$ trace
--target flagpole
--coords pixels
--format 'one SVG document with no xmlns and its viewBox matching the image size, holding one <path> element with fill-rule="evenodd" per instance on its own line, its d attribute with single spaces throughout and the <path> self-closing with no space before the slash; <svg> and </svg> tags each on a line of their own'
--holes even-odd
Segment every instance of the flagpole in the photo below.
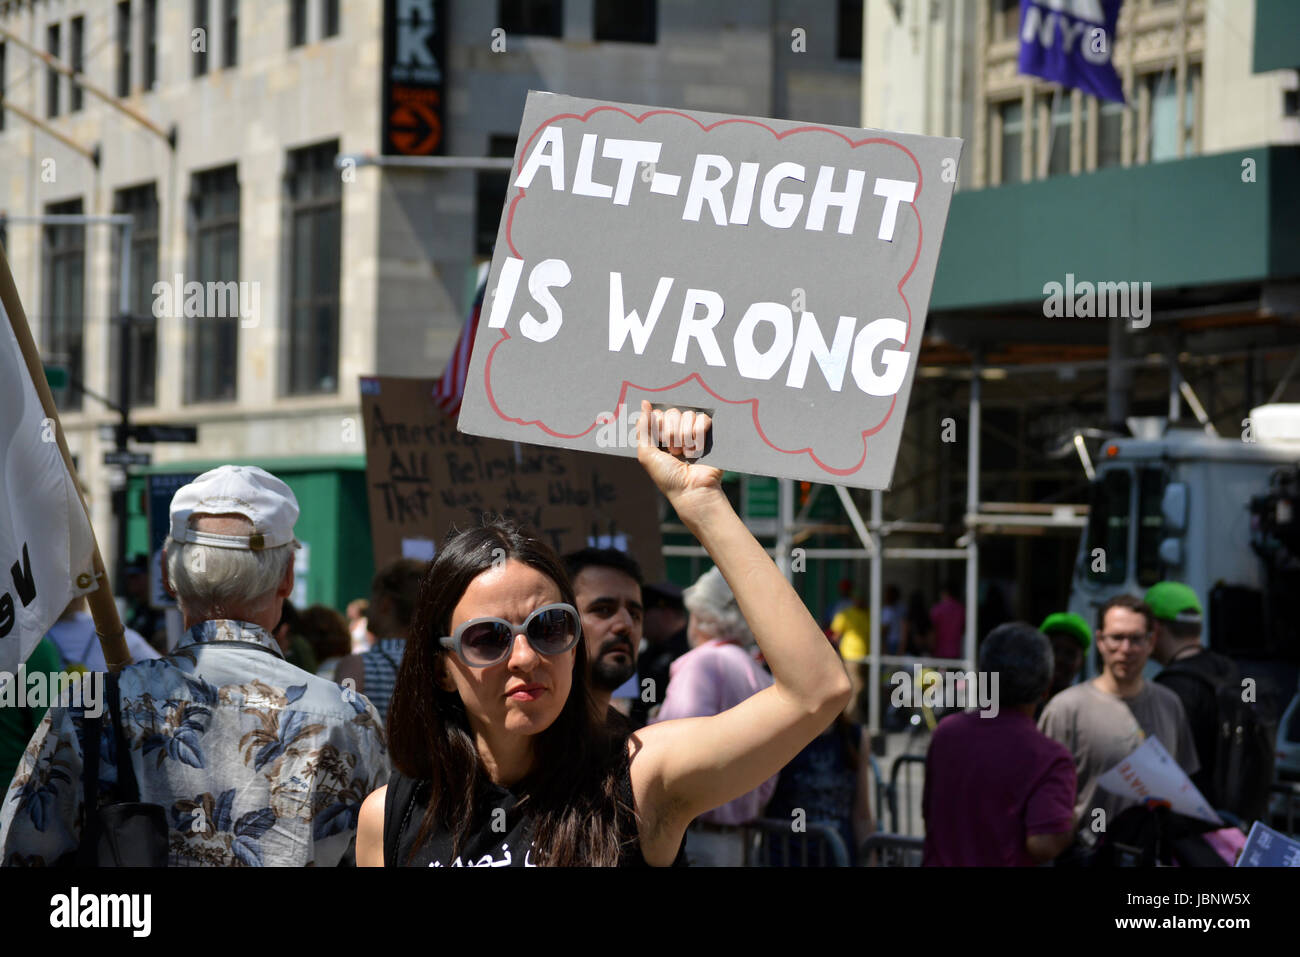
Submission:
<svg viewBox="0 0 1300 957">
<path fill-rule="evenodd" d="M 114 674 L 132 662 L 125 642 L 124 631 L 111 591 L 107 586 L 107 577 L 97 541 L 65 439 L 53 398 L 9 268 L 4 248 L 0 245 L 0 297 L 21 351 L 29 376 L 38 394 L 46 417 L 54 421 L 54 433 L 66 468 L 78 495 L 91 532 L 93 549 L 93 571 L 100 587 L 86 596 L 108 668 Z"/>
</svg>

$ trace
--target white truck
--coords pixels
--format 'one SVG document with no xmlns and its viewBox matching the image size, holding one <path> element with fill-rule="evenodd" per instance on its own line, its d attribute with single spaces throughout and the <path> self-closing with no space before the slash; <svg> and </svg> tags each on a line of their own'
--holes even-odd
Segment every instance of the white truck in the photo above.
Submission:
<svg viewBox="0 0 1300 957">
<path fill-rule="evenodd" d="M 1087 525 L 1079 545 L 1068 608 L 1095 625 L 1100 607 L 1113 595 L 1125 592 L 1139 596 L 1159 580 L 1172 579 L 1184 582 L 1198 594 L 1206 611 L 1205 643 L 1229 653 L 1268 658 L 1300 658 L 1300 634 L 1295 633 L 1298 617 L 1286 605 L 1300 606 L 1300 590 L 1280 595 L 1277 588 L 1291 578 L 1300 587 L 1300 568 L 1270 572 L 1269 563 L 1257 548 L 1274 530 L 1296 529 L 1299 506 L 1284 490 L 1271 489 L 1276 475 L 1300 464 L 1300 405 L 1265 405 L 1253 410 L 1241 437 L 1212 437 L 1199 429 L 1147 427 L 1142 436 L 1104 440 L 1096 466 Z M 1216 628 L 1233 632 L 1216 636 Z"/>
</svg>

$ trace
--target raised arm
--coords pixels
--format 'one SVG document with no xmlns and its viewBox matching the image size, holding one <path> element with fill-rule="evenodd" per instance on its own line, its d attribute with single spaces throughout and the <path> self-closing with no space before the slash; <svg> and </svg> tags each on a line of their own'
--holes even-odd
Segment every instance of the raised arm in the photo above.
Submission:
<svg viewBox="0 0 1300 957">
<path fill-rule="evenodd" d="M 681 519 L 708 552 L 730 586 L 773 675 L 775 684 L 716 716 L 666 721 L 643 729 L 631 739 L 633 789 L 641 819 L 642 850 L 650 864 L 670 862 L 686 826 L 693 818 L 752 790 L 773 775 L 830 724 L 850 699 L 850 683 L 840 659 L 797 594 L 731 507 L 721 487 L 721 470 L 686 460 L 700 455 L 711 423 L 708 416 L 674 410 L 656 412 L 644 401 L 638 423 L 638 458 Z"/>
</svg>

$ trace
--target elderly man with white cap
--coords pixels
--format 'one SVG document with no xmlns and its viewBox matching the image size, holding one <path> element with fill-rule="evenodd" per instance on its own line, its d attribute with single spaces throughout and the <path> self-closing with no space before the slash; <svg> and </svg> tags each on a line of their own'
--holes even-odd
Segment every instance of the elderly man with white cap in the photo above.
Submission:
<svg viewBox="0 0 1300 957">
<path fill-rule="evenodd" d="M 170 656 L 128 666 L 118 677 L 120 701 L 121 732 L 142 803 L 160 805 L 166 818 L 169 865 L 337 865 L 347 853 L 363 798 L 388 780 L 388 762 L 377 713 L 364 697 L 288 664 L 271 634 L 292 587 L 298 501 L 285 483 L 257 467 L 226 465 L 205 473 L 175 493 L 170 509 L 171 533 L 164 547 L 164 580 L 182 612 L 186 632 Z M 83 840 L 83 719 L 80 709 L 53 708 L 35 733 L 0 811 L 0 851 L 4 865 L 69 862 Z M 123 757 L 106 712 L 98 774 L 100 806 L 122 797 L 114 787 Z"/>
</svg>

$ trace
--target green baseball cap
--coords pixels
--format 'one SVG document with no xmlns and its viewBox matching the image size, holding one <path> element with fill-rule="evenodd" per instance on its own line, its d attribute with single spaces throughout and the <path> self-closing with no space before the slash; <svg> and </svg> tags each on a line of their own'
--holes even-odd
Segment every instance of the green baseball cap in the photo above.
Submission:
<svg viewBox="0 0 1300 957">
<path fill-rule="evenodd" d="M 1085 654 L 1090 649 L 1092 641 L 1092 632 L 1084 618 L 1077 614 L 1068 612 L 1058 612 L 1050 615 L 1044 620 L 1039 630 L 1046 635 L 1056 632 L 1075 638 L 1080 644 Z"/>
<path fill-rule="evenodd" d="M 1201 622 L 1203 617 L 1203 609 L 1195 592 L 1184 583 L 1173 581 L 1163 581 L 1154 585 L 1146 592 L 1144 600 L 1151 610 L 1154 617 L 1161 620 L 1195 623 Z"/>
</svg>

